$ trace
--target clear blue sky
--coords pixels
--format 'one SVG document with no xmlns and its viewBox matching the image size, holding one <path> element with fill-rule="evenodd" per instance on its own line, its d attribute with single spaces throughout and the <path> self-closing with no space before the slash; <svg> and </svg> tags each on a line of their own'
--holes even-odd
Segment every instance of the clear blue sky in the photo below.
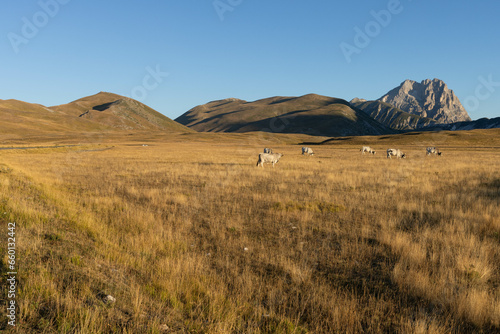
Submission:
<svg viewBox="0 0 500 334">
<path fill-rule="evenodd" d="M 136 98 L 171 118 L 175 118 L 194 106 L 218 99 L 235 97 L 251 101 L 276 95 L 293 96 L 314 93 L 347 99 L 358 97 L 375 100 L 408 78 L 418 81 L 428 78 L 443 79 L 464 104 L 473 119 L 500 116 L 500 20 L 500 2 L 407 0 L 343 1 L 193 0 L 165 1 L 26 0 L 4 2 L 0 17 L 0 99 L 17 99 L 49 106 L 65 103 L 103 90 Z M 348 62 L 340 46 L 348 44 L 356 49 Z M 390 18 L 381 14 L 379 24 L 371 12 L 389 11 Z M 358 36 L 356 30 L 369 35 L 369 43 Z M 147 73 L 157 70 L 161 72 L 155 79 Z M 494 82 L 485 86 L 479 78 Z"/>
</svg>

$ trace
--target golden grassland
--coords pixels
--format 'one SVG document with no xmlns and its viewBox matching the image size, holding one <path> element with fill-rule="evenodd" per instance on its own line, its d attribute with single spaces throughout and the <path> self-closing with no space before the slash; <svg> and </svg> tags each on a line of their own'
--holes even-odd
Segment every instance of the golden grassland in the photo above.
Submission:
<svg viewBox="0 0 500 334">
<path fill-rule="evenodd" d="M 250 135 L 191 137 L 156 138 L 143 147 L 142 142 L 111 139 L 102 144 L 72 147 L 0 151 L 0 205 L 2 272 L 6 273 L 6 247 L 7 221 L 17 221 L 18 281 L 18 333 L 364 333 L 500 333 L 500 149 L 460 147 L 460 141 L 437 142 L 444 155 L 425 157 L 425 145 L 374 144 L 378 154 L 361 156 L 358 143 L 313 146 L 316 156 L 302 156 L 300 147 L 270 138 L 257 141 Z M 257 156 L 266 145 L 285 155 L 275 167 L 256 168 Z M 389 147 L 402 148 L 409 159 L 386 159 L 384 151 Z M 110 294 L 117 302 L 106 305 L 101 297 Z M 2 305 L 0 329 L 8 331 Z"/>
</svg>

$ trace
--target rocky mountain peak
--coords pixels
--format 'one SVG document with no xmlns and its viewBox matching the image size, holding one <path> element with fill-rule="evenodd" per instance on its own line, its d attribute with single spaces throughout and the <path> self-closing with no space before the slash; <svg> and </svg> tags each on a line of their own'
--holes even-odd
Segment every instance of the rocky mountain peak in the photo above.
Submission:
<svg viewBox="0 0 500 334">
<path fill-rule="evenodd" d="M 354 98 L 349 102 L 352 104 L 359 103 L 363 103 L 368 101 L 365 99 L 360 98 L 356 97 Z"/>
<path fill-rule="evenodd" d="M 412 80 L 406 79 L 403 83 L 402 82 L 400 86 L 402 90 L 409 92 L 413 87 L 416 82 Z"/>
<path fill-rule="evenodd" d="M 424 117 L 432 118 L 439 123 L 450 123 L 471 120 L 465 109 L 460 102 L 457 96 L 447 86 L 441 79 L 426 79 L 419 83 L 412 80 L 406 80 L 378 100 L 382 102 L 388 103 L 408 113 Z"/>
</svg>

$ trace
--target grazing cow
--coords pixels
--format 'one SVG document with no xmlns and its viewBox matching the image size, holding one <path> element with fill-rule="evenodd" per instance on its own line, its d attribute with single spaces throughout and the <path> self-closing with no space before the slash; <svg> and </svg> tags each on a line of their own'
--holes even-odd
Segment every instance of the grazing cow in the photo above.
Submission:
<svg viewBox="0 0 500 334">
<path fill-rule="evenodd" d="M 314 153 L 312 149 L 308 147 L 302 147 L 302 152 L 303 156 L 305 154 L 310 155 L 314 155 Z"/>
<path fill-rule="evenodd" d="M 387 152 L 387 158 L 391 158 L 391 156 L 394 156 L 398 158 L 405 158 L 406 156 L 407 155 L 400 150 L 398 149 L 388 149 Z"/>
<path fill-rule="evenodd" d="M 438 154 L 436 155 L 441 156 L 442 153 L 435 147 L 427 147 L 426 150 L 426 155 L 434 154 Z"/>
<path fill-rule="evenodd" d="M 270 148 L 264 148 L 264 153 L 273 153 L 273 150 Z"/>
<path fill-rule="evenodd" d="M 272 163 L 274 168 L 275 163 L 278 163 L 280 158 L 284 155 L 281 153 L 260 153 L 259 156 L 258 163 L 257 161 L 257 166 L 263 166 L 264 163 Z"/>
<path fill-rule="evenodd" d="M 365 151 L 366 152 L 373 154 L 373 155 L 377 153 L 370 147 L 368 146 L 363 146 L 361 150 L 363 155 L 364 153 L 365 155 Z"/>
</svg>

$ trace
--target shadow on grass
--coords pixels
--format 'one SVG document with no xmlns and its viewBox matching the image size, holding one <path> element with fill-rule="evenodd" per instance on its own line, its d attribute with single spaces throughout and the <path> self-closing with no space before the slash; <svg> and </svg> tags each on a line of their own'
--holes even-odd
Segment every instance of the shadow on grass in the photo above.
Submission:
<svg viewBox="0 0 500 334">
<path fill-rule="evenodd" d="M 500 200 L 500 179 L 494 179 L 493 181 L 489 182 L 482 183 L 480 188 L 478 191 L 478 196 L 486 198 L 492 200 L 496 200 L 496 201 Z"/>
</svg>

